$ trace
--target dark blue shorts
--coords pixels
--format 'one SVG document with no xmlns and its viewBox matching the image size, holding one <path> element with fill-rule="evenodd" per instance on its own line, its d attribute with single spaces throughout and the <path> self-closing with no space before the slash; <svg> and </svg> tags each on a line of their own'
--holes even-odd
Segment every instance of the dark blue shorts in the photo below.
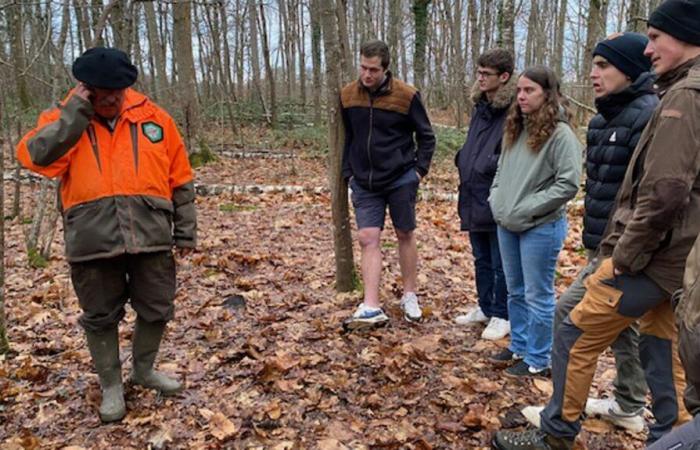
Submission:
<svg viewBox="0 0 700 450">
<path fill-rule="evenodd" d="M 391 218 L 395 229 L 403 231 L 413 231 L 416 227 L 416 220 L 415 211 L 416 197 L 419 184 L 419 177 L 416 171 L 412 168 L 382 191 L 369 191 L 357 184 L 353 178 L 350 184 L 352 191 L 351 199 L 354 207 L 358 229 L 376 227 L 383 229 L 384 225 L 386 209 L 388 205 Z"/>
</svg>

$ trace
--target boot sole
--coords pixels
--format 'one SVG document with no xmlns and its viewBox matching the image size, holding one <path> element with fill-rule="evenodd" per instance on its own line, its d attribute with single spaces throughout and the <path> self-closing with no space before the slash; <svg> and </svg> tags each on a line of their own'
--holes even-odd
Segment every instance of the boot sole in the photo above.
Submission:
<svg viewBox="0 0 700 450">
<path fill-rule="evenodd" d="M 369 331 L 375 329 L 381 328 L 387 325 L 390 322 L 389 321 L 371 322 L 359 322 L 355 321 L 346 323 L 343 323 L 342 327 L 344 332 L 348 332 Z"/>
<path fill-rule="evenodd" d="M 121 421 L 125 416 L 126 415 L 126 411 L 122 412 L 124 413 L 110 415 L 106 415 L 101 413 L 99 414 L 100 418 L 103 423 L 108 423 Z"/>
</svg>

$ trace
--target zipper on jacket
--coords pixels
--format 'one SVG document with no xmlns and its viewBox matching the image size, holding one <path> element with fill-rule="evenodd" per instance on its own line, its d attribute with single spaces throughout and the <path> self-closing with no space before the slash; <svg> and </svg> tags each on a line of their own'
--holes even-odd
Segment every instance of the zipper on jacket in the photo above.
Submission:
<svg viewBox="0 0 700 450">
<path fill-rule="evenodd" d="M 367 151 L 369 166 L 369 177 L 368 181 L 369 189 L 372 190 L 372 178 L 373 174 L 372 171 L 371 148 L 371 141 L 373 125 L 373 99 L 371 93 L 369 96 L 370 105 L 369 110 L 369 129 L 367 143 Z"/>
</svg>

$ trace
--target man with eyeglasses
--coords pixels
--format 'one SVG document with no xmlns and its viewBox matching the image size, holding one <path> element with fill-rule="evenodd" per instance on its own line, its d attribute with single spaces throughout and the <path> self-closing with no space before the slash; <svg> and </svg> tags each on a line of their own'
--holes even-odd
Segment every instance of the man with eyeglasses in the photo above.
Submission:
<svg viewBox="0 0 700 450">
<path fill-rule="evenodd" d="M 507 111 L 515 96 L 515 78 L 511 76 L 514 69 L 513 56 L 507 50 L 496 48 L 481 55 L 478 60 L 477 80 L 472 87 L 471 94 L 474 105 L 466 141 L 454 159 L 460 175 L 458 211 L 461 221 L 461 231 L 468 231 L 474 260 L 478 305 L 466 313 L 455 318 L 457 324 L 464 325 L 488 323 L 481 335 L 482 339 L 497 340 L 507 336 L 510 331 L 507 306 L 507 289 L 502 268 L 495 223 L 488 202 L 489 191 L 494 178 L 501 149 L 504 123 Z"/>
</svg>

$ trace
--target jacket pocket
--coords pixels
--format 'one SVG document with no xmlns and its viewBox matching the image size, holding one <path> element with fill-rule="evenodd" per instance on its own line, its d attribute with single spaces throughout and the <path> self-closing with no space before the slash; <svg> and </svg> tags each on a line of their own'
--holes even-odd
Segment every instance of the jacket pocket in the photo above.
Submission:
<svg viewBox="0 0 700 450">
<path fill-rule="evenodd" d="M 173 225 L 173 220 L 174 208 L 171 201 L 163 198 L 151 196 L 131 197 L 130 200 L 134 202 L 132 209 L 134 233 L 136 240 L 133 244 L 138 248 L 150 248 L 158 246 L 163 246 L 172 245 Z M 141 205 L 137 205 L 141 199 Z"/>
</svg>

